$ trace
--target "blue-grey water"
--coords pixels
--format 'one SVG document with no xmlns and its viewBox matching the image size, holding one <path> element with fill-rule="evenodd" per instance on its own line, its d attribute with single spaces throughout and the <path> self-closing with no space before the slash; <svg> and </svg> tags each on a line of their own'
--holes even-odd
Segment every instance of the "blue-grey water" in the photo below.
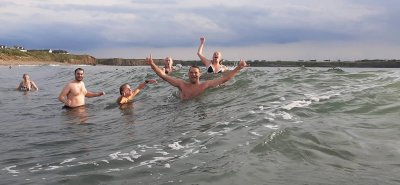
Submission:
<svg viewBox="0 0 400 185">
<path fill-rule="evenodd" d="M 63 86 L 74 78 L 74 69 L 78 66 L 24 66 L 9 68 L 3 65 L 0 69 L 0 184 L 158 184 L 211 184 L 215 185 L 248 184 L 288 184 L 400 184 L 400 69 L 355 69 L 329 70 L 325 68 L 246 68 L 225 85 L 209 90 L 200 97 L 187 101 L 181 101 L 177 96 L 177 89 L 158 78 L 149 67 L 84 66 L 86 87 L 90 92 L 106 91 L 106 96 L 86 99 L 86 106 L 82 109 L 70 111 L 63 109 L 57 98 Z M 136 98 L 133 104 L 120 108 L 116 104 L 119 86 L 125 82 L 135 87 L 144 80 L 149 78 L 159 79 L 159 83 L 155 85 L 148 85 Z M 40 88 L 37 92 L 24 93 L 15 90 L 22 78 L 22 73 L 28 73 Z M 185 67 L 171 75 L 180 78 L 187 78 Z"/>
</svg>

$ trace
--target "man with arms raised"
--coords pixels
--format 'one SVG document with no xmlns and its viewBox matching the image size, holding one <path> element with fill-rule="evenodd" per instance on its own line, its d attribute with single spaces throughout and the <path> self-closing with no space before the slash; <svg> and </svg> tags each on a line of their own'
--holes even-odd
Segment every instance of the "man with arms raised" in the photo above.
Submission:
<svg viewBox="0 0 400 185">
<path fill-rule="evenodd" d="M 96 97 L 101 96 L 106 94 L 103 92 L 94 93 L 86 90 L 84 82 L 82 81 L 84 76 L 84 70 L 81 68 L 77 68 L 75 71 L 75 80 L 72 81 L 66 85 L 65 86 L 62 90 L 58 98 L 59 100 L 65 104 L 64 108 L 73 108 L 85 105 L 85 97 Z"/>
<path fill-rule="evenodd" d="M 200 95 L 207 89 L 210 88 L 215 87 L 226 82 L 231 79 L 243 68 L 247 66 L 245 61 L 241 60 L 238 66 L 234 70 L 230 71 L 225 75 L 219 78 L 202 82 L 200 82 L 200 78 L 201 74 L 200 68 L 198 66 L 194 66 L 190 67 L 188 74 L 189 82 L 169 76 L 161 69 L 155 65 L 151 56 L 148 58 L 146 58 L 146 61 L 160 78 L 161 78 L 179 89 L 180 93 L 180 99 L 185 100 L 190 99 Z"/>
</svg>

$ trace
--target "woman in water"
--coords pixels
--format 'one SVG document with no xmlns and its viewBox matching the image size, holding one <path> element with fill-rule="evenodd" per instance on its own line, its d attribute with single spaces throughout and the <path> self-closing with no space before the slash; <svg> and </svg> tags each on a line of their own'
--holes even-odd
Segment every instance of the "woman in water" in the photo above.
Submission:
<svg viewBox="0 0 400 185">
<path fill-rule="evenodd" d="M 211 61 L 206 58 L 202 53 L 204 45 L 205 39 L 206 38 L 202 37 L 200 39 L 200 43 L 197 54 L 201 60 L 202 62 L 206 67 L 207 72 L 210 73 L 221 73 L 227 70 L 227 67 L 224 65 L 222 65 L 221 52 L 218 51 L 214 52 L 213 57 Z"/>
<path fill-rule="evenodd" d="M 17 89 L 17 90 L 24 91 L 31 91 L 33 89 L 38 90 L 38 88 L 36 84 L 35 85 L 34 81 L 30 80 L 29 75 L 27 74 L 23 74 L 23 79 L 19 85 Z"/>
<path fill-rule="evenodd" d="M 164 60 L 164 67 L 162 68 L 165 73 L 168 74 L 172 72 L 172 71 L 176 69 L 173 68 L 173 61 L 171 57 L 166 57 Z"/>
</svg>

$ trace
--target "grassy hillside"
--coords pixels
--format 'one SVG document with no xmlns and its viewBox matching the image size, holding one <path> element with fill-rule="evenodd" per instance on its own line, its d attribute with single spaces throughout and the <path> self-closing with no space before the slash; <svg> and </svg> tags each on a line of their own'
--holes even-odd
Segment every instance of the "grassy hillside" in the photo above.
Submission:
<svg viewBox="0 0 400 185">
<path fill-rule="evenodd" d="M 0 49 L 0 60 L 7 61 L 18 61 L 23 63 L 24 62 L 40 61 L 53 62 L 58 62 L 70 64 L 82 64 L 95 65 L 97 60 L 93 57 L 88 55 L 84 55 L 62 54 L 57 54 L 45 52 L 38 52 L 40 51 L 32 52 L 23 52 L 19 50 L 15 49 Z"/>
</svg>

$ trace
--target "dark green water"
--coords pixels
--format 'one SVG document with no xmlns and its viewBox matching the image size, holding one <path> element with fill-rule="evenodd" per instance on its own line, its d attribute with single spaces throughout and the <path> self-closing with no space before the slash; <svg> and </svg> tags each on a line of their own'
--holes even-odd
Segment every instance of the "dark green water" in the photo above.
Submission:
<svg viewBox="0 0 400 185">
<path fill-rule="evenodd" d="M 84 66 L 86 88 L 91 91 L 106 91 L 106 96 L 86 99 L 87 106 L 80 111 L 65 111 L 57 98 L 63 86 L 73 79 L 73 72 L 76 66 L 26 66 L 12 68 L 0 67 L 0 136 L 1 140 L 0 169 L 0 184 L 216 184 L 384 184 L 399 184 L 400 164 L 400 69 L 346 69 L 334 71 L 323 68 L 247 68 L 225 85 L 208 91 L 200 97 L 189 101 L 181 101 L 176 95 L 177 89 L 160 80 L 158 84 L 148 86 L 136 97 L 136 101 L 129 107 L 121 109 L 115 104 L 119 86 L 125 82 L 135 87 L 146 78 L 157 78 L 149 67 Z M 41 89 L 37 92 L 22 93 L 14 90 L 20 81 L 23 73 L 28 73 Z M 172 75 L 181 78 L 187 78 L 185 67 Z"/>
</svg>

